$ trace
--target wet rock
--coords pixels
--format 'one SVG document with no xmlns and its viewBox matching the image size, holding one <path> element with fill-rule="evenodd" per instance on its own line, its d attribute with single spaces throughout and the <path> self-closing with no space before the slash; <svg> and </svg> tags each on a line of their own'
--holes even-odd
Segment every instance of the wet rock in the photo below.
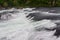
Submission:
<svg viewBox="0 0 60 40">
<path fill-rule="evenodd" d="M 56 28 L 56 33 L 55 31 L 54 36 L 59 37 L 60 35 L 60 26 L 59 24 Z"/>
</svg>

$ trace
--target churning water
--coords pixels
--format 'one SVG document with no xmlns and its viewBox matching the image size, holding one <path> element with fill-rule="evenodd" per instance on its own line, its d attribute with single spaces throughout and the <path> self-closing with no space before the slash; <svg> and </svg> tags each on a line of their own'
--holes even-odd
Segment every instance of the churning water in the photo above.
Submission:
<svg viewBox="0 0 60 40">
<path fill-rule="evenodd" d="M 34 13 L 37 13 L 38 14 L 38 13 L 41 13 L 40 15 L 42 14 L 43 17 L 45 17 L 45 16 L 43 16 L 43 15 L 55 15 L 55 16 L 58 15 L 57 13 L 56 15 L 55 14 L 50 14 L 48 12 L 43 12 L 41 13 L 41 11 L 36 11 L 36 10 L 33 10 L 34 8 L 23 8 L 23 9 L 14 9 L 13 7 L 12 9 L 2 10 L 0 11 L 0 40 L 60 40 L 60 38 L 58 38 L 56 36 L 54 36 L 54 34 L 56 32 L 56 30 L 53 30 L 53 31 L 49 31 L 49 29 L 52 29 L 57 27 L 57 24 L 55 24 L 59 22 L 59 20 L 56 21 L 56 20 L 45 19 L 45 18 L 40 20 L 40 21 L 35 21 L 31 19 L 34 19 L 34 16 L 32 17 L 31 16 L 27 17 L 30 13 L 33 13 L 34 14 Z M 38 15 L 40 19 L 40 16 Z M 45 29 L 45 28 L 47 28 Z M 60 15 L 60 14 L 59 15 Z M 48 16 L 49 17 L 49 16 Z M 47 29 L 47 30 L 46 30 Z"/>
</svg>

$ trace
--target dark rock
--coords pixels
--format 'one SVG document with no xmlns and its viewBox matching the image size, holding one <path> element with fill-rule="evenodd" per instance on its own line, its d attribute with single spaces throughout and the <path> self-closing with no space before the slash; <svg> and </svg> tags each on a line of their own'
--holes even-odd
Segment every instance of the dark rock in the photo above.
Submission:
<svg viewBox="0 0 60 40">
<path fill-rule="evenodd" d="M 59 37 L 60 35 L 60 25 L 58 25 L 56 29 L 56 33 L 55 31 L 54 36 Z"/>
</svg>

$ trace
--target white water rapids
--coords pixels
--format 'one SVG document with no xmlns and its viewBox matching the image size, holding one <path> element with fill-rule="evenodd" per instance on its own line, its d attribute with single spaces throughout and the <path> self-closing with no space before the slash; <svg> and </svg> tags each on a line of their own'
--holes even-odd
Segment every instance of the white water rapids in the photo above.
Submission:
<svg viewBox="0 0 60 40">
<path fill-rule="evenodd" d="M 38 21 L 37 22 L 34 22 L 33 20 L 31 20 L 33 17 L 30 19 L 29 18 L 26 18 L 27 15 L 28 15 L 29 13 L 33 13 L 38 11 L 31 11 L 32 9 L 30 8 L 30 9 L 16 9 L 17 11 L 19 11 L 19 12 L 10 13 L 5 15 L 2 15 L 2 17 L 1 17 L 2 20 L 1 20 L 1 22 L 0 22 L 0 40 L 60 40 L 60 38 L 57 38 L 55 36 L 52 36 L 55 33 L 55 30 L 54 31 L 46 31 L 46 30 L 44 30 L 44 28 L 53 28 L 56 27 L 56 24 L 50 20 L 46 20 L 45 18 L 44 20 Z M 13 9 L 4 10 L 0 11 L 0 13 L 5 12 L 5 11 L 13 11 Z M 43 28 L 41 29 L 42 31 L 35 31 L 36 26 L 37 28 Z M 24 11 L 24 10 L 28 10 L 28 11 Z M 11 16 L 8 16 L 10 14 Z M 6 19 L 8 19 L 6 20 Z M 15 9 L 14 9 L 15 10 Z M 30 11 L 30 12 L 29 11 Z M 8 16 L 8 17 L 7 16 Z"/>
</svg>

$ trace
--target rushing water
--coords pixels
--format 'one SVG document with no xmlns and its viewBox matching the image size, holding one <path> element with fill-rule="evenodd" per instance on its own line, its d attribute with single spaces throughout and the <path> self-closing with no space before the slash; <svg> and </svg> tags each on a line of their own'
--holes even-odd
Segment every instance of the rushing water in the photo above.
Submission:
<svg viewBox="0 0 60 40">
<path fill-rule="evenodd" d="M 60 15 L 60 14 L 53 14 L 51 13 L 51 14 L 48 14 L 48 12 L 42 12 L 42 11 L 33 10 L 34 8 L 23 8 L 23 9 L 14 9 L 13 7 L 12 9 L 2 10 L 0 11 L 0 40 L 60 40 L 60 38 L 58 38 L 56 36 L 54 36 L 54 34 L 56 32 L 56 30 L 50 31 L 49 30 L 45 30 L 46 27 L 47 29 L 52 29 L 57 27 L 57 24 L 55 24 L 59 22 L 59 20 L 50 20 L 50 19 L 46 19 L 44 18 L 44 19 L 42 19 L 40 21 L 35 21 L 31 19 L 34 19 L 34 16 L 32 17 L 31 16 L 27 17 L 30 14 L 32 13 L 34 14 L 34 13 L 41 13 L 42 15 L 44 17 L 43 15 L 52 15 L 52 16 L 55 15 L 56 16 L 56 15 Z M 37 19 L 39 19 L 37 18 Z M 42 13 L 41 12 L 42 12 Z M 39 16 L 39 15 L 38 15 Z M 39 18 L 40 18 L 40 17 Z"/>
</svg>

